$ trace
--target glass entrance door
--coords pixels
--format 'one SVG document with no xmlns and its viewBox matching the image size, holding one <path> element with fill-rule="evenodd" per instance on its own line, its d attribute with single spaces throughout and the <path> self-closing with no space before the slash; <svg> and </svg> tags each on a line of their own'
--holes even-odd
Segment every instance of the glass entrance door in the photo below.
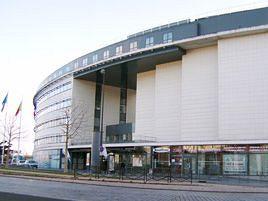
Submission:
<svg viewBox="0 0 268 201">
<path fill-rule="evenodd" d="M 184 157 L 183 155 L 182 162 L 182 174 L 185 175 L 190 175 L 192 170 L 192 157 L 187 155 L 185 155 Z"/>
</svg>

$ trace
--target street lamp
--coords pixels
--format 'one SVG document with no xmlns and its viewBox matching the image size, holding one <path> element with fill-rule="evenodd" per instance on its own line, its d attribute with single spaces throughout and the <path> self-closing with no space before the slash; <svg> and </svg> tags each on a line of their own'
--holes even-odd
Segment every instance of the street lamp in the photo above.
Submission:
<svg viewBox="0 0 268 201">
<path fill-rule="evenodd" d="M 102 76 L 102 87 L 101 102 L 101 109 L 100 124 L 100 147 L 102 147 L 103 139 L 103 131 L 104 133 L 103 125 L 104 127 L 103 123 L 104 105 L 104 92 L 105 76 L 105 69 L 101 69 L 100 72 Z"/>
</svg>

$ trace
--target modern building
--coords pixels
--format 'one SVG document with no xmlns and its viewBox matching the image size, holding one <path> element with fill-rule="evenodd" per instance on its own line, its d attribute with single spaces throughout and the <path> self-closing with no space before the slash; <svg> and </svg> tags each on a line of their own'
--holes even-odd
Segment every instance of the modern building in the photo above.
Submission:
<svg viewBox="0 0 268 201">
<path fill-rule="evenodd" d="M 85 120 L 81 132 L 70 141 L 69 150 L 73 162 L 80 169 L 86 169 L 90 164 L 90 153 L 92 145 L 92 134 L 99 131 L 102 111 L 104 128 L 103 143 L 108 152 L 111 168 L 122 161 L 133 166 L 149 165 L 151 168 L 164 167 L 172 165 L 182 171 L 191 164 L 194 174 L 219 175 L 268 175 L 268 7 L 220 15 L 193 20 L 186 20 L 158 27 L 128 36 L 125 40 L 112 44 L 80 57 L 63 66 L 51 74 L 43 81 L 34 97 L 35 113 L 35 138 L 34 159 L 38 161 L 40 166 L 46 168 L 62 168 L 64 149 L 64 136 L 61 131 L 61 125 L 64 119 L 58 115 L 63 108 L 72 108 L 76 106 L 83 106 L 86 113 Z M 105 73 L 101 72 L 104 68 Z"/>
</svg>

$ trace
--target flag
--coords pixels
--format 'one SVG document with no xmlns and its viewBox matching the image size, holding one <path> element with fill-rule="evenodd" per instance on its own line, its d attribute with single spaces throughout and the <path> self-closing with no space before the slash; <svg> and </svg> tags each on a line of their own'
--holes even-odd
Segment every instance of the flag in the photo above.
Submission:
<svg viewBox="0 0 268 201">
<path fill-rule="evenodd" d="M 1 111 L 2 113 L 4 109 L 8 99 L 8 92 L 2 102 L 2 107 Z"/>
<path fill-rule="evenodd" d="M 34 119 L 36 116 L 36 111 L 37 107 L 36 109 L 37 105 L 36 107 L 36 102 L 35 99 L 33 103 L 34 107 L 34 112 L 33 113 Z"/>
<path fill-rule="evenodd" d="M 101 146 L 100 149 L 100 155 L 105 157 L 105 159 L 106 159 L 108 155 L 107 152 L 106 147 L 105 146 Z"/>
<path fill-rule="evenodd" d="M 22 108 L 22 101 L 21 101 L 19 106 L 15 114 L 15 116 L 17 116 L 21 110 Z"/>
</svg>

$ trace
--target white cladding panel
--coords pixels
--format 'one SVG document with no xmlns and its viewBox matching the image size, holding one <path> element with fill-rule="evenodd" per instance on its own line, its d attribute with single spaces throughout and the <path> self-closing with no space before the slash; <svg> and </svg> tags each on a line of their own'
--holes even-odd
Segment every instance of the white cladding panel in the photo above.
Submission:
<svg viewBox="0 0 268 201">
<path fill-rule="evenodd" d="M 136 120 L 135 135 L 133 135 L 134 140 L 136 137 L 138 138 L 147 136 L 154 137 L 154 112 L 155 90 L 155 71 L 147 71 L 149 72 L 139 73 L 137 76 L 136 107 Z"/>
<path fill-rule="evenodd" d="M 156 137 L 158 141 L 178 141 L 180 137 L 180 116 L 181 96 L 180 98 L 181 90 L 181 71 L 182 67 L 181 65 L 181 61 L 177 61 L 156 66 L 155 81 L 155 132 L 154 136 Z"/>
<path fill-rule="evenodd" d="M 118 124 L 119 122 L 119 116 L 120 98 L 120 88 L 116 87 L 109 86 L 105 85 L 104 90 L 104 118 L 103 123 L 104 121 L 104 135 L 106 132 L 106 127 L 107 125 L 111 125 Z M 102 137 L 105 139 L 106 134 Z"/>
<path fill-rule="evenodd" d="M 188 140 L 192 141 L 201 140 L 213 140 L 217 139 L 217 109 L 218 105 L 217 94 L 217 46 L 210 46 L 212 47 L 201 48 L 193 50 L 187 51 L 187 54 L 183 56 L 182 63 L 182 104 L 181 111 L 182 115 L 181 124 L 181 140 Z"/>
<path fill-rule="evenodd" d="M 268 33 L 220 40 L 218 41 L 219 57 L 219 134 L 221 139 L 227 139 L 231 140 L 240 139 L 268 139 L 268 58 Z"/>
<path fill-rule="evenodd" d="M 85 108 L 86 112 L 85 111 L 85 116 L 83 122 L 84 122 L 80 130 L 79 134 L 72 139 L 72 143 L 79 144 L 83 144 L 87 142 L 91 142 L 92 138 L 94 122 L 94 118 L 95 98 L 95 85 L 97 85 L 93 82 L 83 80 L 75 79 L 74 78 L 73 84 L 72 105 L 73 108 L 76 107 L 82 108 Z"/>
</svg>

